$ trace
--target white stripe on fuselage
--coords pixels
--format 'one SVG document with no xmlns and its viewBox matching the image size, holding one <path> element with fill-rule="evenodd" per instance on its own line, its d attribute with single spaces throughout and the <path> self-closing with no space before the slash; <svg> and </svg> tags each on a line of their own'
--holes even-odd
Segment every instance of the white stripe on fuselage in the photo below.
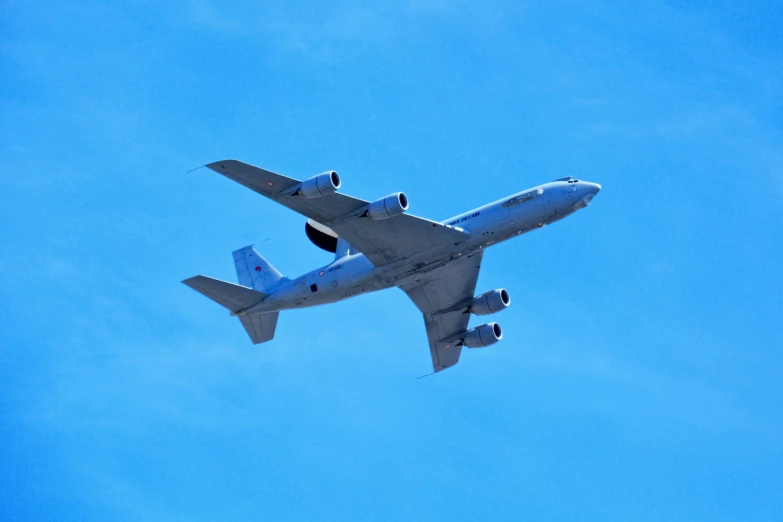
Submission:
<svg viewBox="0 0 783 522">
<path fill-rule="evenodd" d="M 444 225 L 458 227 L 470 233 L 469 239 L 449 249 L 423 252 L 419 255 L 376 268 L 363 254 L 349 255 L 336 260 L 330 264 L 295 278 L 275 289 L 274 293 L 257 305 L 242 313 L 253 313 L 313 306 L 343 300 L 357 295 L 400 285 L 446 265 L 453 259 L 472 253 L 562 218 L 574 212 L 574 205 L 591 191 L 590 184 L 559 181 L 538 186 L 515 194 L 443 221 Z M 516 204 L 502 206 L 513 200 Z"/>
</svg>

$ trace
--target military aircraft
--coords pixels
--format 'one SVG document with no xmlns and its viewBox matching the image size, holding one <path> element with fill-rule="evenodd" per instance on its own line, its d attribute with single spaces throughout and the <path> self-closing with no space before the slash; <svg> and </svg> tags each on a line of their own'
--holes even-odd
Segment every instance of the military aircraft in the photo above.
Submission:
<svg viewBox="0 0 783 522">
<path fill-rule="evenodd" d="M 226 308 L 239 319 L 254 344 L 270 341 L 274 336 L 280 311 L 335 302 L 358 295 L 397 286 L 406 293 L 423 314 L 434 372 L 457 365 L 463 347 L 476 348 L 491 346 L 502 339 L 502 330 L 495 321 L 468 329 L 470 315 L 483 316 L 501 311 L 510 305 L 509 293 L 504 289 L 495 289 L 478 295 L 474 294 L 484 251 L 488 247 L 559 220 L 587 206 L 601 189 L 599 184 L 566 177 L 520 192 L 440 222 L 408 214 L 409 202 L 404 193 L 398 192 L 371 202 L 336 192 L 341 186 L 340 176 L 334 171 L 325 172 L 302 181 L 284 176 L 235 160 L 224 160 L 205 165 L 210 169 L 307 217 L 306 235 L 318 246 L 336 255 L 331 263 L 295 278 L 284 277 L 250 245 L 232 253 L 239 285 L 199 275 L 182 282 Z"/>
</svg>

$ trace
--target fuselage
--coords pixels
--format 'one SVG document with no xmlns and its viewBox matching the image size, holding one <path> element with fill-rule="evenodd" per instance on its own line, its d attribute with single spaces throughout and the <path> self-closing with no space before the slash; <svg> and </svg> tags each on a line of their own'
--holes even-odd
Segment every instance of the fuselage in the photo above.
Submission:
<svg viewBox="0 0 783 522">
<path fill-rule="evenodd" d="M 565 178 L 528 189 L 445 220 L 440 224 L 460 228 L 470 234 L 466 240 L 451 247 L 427 250 L 413 257 L 376 268 L 362 253 L 350 253 L 325 266 L 284 282 L 260 303 L 242 313 L 255 313 L 306 307 L 339 301 L 361 294 L 404 284 L 445 266 L 452 261 L 561 219 L 586 206 L 601 187 L 594 183 Z"/>
</svg>

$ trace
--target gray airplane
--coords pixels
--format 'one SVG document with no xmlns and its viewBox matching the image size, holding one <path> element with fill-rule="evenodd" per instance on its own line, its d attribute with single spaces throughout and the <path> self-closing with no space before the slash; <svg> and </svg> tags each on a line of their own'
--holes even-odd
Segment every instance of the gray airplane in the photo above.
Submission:
<svg viewBox="0 0 783 522">
<path fill-rule="evenodd" d="M 255 345 L 273 339 L 280 311 L 335 302 L 358 295 L 391 287 L 401 288 L 423 313 L 434 371 L 440 371 L 457 364 L 463 347 L 476 348 L 489 346 L 502 339 L 502 330 L 495 321 L 468 329 L 470 314 L 482 316 L 499 312 L 511 304 L 506 289 L 491 290 L 478 296 L 474 294 L 484 251 L 487 247 L 554 222 L 586 207 L 602 187 L 598 184 L 565 177 L 518 193 L 438 223 L 408 213 L 408 199 L 401 191 L 371 202 L 336 192 L 341 186 L 340 176 L 332 170 L 301 181 L 287 177 L 235 160 L 223 160 L 205 166 L 307 217 L 306 235 L 318 246 L 335 254 L 334 262 L 292 279 L 283 276 L 250 246 L 232 252 L 239 285 L 199 275 L 182 282 L 223 306 L 239 319 Z"/>
</svg>

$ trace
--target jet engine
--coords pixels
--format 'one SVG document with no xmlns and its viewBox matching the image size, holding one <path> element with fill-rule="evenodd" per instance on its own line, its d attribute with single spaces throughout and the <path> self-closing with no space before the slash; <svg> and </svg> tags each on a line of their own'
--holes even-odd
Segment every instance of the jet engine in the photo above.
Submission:
<svg viewBox="0 0 783 522">
<path fill-rule="evenodd" d="M 505 289 L 499 289 L 497 290 L 489 291 L 475 298 L 474 299 L 470 306 L 470 312 L 478 316 L 492 314 L 501 311 L 510 305 L 510 297 L 508 293 Z"/>
<path fill-rule="evenodd" d="M 334 171 L 329 171 L 317 175 L 307 179 L 302 182 L 298 190 L 298 194 L 306 198 L 315 198 L 323 196 L 333 192 L 340 188 L 341 183 L 339 175 Z"/>
<path fill-rule="evenodd" d="M 470 348 L 479 348 L 489 346 L 496 343 L 502 339 L 502 331 L 498 323 L 494 322 L 478 326 L 466 332 L 463 342 L 464 345 Z"/>
<path fill-rule="evenodd" d="M 409 208 L 407 196 L 403 192 L 398 192 L 387 196 L 371 203 L 370 203 L 365 214 L 373 220 L 382 220 L 391 218 L 401 214 Z"/>
</svg>

